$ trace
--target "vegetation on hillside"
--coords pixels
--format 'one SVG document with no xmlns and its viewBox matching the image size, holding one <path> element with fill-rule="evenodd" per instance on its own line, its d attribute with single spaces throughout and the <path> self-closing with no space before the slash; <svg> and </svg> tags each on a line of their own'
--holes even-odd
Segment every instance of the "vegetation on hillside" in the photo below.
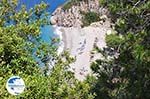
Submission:
<svg viewBox="0 0 150 99">
<path fill-rule="evenodd" d="M 110 16 L 115 25 L 116 34 L 112 34 L 107 36 L 106 39 L 108 47 L 103 50 L 97 49 L 97 51 L 101 53 L 104 57 L 104 59 L 100 59 L 95 61 L 92 65 L 93 73 L 94 71 L 97 75 L 97 79 L 94 84 L 93 87 L 92 91 L 96 93 L 98 95 L 94 98 L 97 99 L 149 99 L 150 97 L 150 43 L 150 9 L 150 1 L 148 0 L 100 0 L 100 3 L 104 5 L 103 6 L 108 8 L 110 12 Z M 119 35 L 121 34 L 122 36 Z"/>
<path fill-rule="evenodd" d="M 83 26 L 87 26 L 94 22 L 96 22 L 100 21 L 100 15 L 98 13 L 92 12 L 85 12 L 87 13 L 83 12 L 82 11 L 83 17 L 82 21 L 83 25 Z"/>
<path fill-rule="evenodd" d="M 82 0 L 69 0 L 65 5 L 64 3 L 63 9 L 66 10 L 70 9 L 73 5 L 75 5 L 79 4 L 80 1 L 84 1 Z"/>
</svg>

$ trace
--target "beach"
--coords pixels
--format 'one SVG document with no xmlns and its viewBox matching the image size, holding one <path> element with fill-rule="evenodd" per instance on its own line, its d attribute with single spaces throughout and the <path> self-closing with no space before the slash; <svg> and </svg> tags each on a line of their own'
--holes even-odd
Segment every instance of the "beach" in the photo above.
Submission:
<svg viewBox="0 0 150 99">
<path fill-rule="evenodd" d="M 107 31 L 109 31 L 111 30 L 110 25 L 110 21 L 107 21 L 102 24 L 99 22 L 94 23 L 87 27 L 82 28 L 78 27 L 68 27 L 54 26 L 56 30 L 55 30 L 57 35 L 59 35 L 60 39 L 62 43 L 61 43 L 62 45 L 58 48 L 58 52 L 59 54 L 64 51 L 67 50 L 69 51 L 71 56 L 73 56 L 76 60 L 74 63 L 70 64 L 70 70 L 75 73 L 75 77 L 80 80 L 84 80 L 86 76 L 91 74 L 92 72 L 90 68 L 90 64 L 94 61 L 92 59 L 100 58 L 102 56 L 100 55 L 92 55 L 91 52 L 94 48 L 94 44 L 96 44 L 101 49 L 106 46 L 105 38 Z"/>
<path fill-rule="evenodd" d="M 70 65 L 70 71 L 74 72 L 76 78 L 79 80 L 83 81 L 86 77 L 88 75 L 92 75 L 92 72 L 90 68 L 92 61 L 93 63 L 96 59 L 100 59 L 103 58 L 101 54 L 95 53 L 93 54 L 92 52 L 95 46 L 96 46 L 101 49 L 104 49 L 102 48 L 106 47 L 106 43 L 105 39 L 106 33 L 109 33 L 110 34 L 112 30 L 111 27 L 112 26 L 111 21 L 107 16 L 109 13 L 107 9 L 102 7 L 100 7 L 99 2 L 98 0 L 92 0 L 88 2 L 82 1 L 77 4 L 79 5 L 74 5 L 69 9 L 65 10 L 61 7 L 58 7 L 52 14 L 52 16 L 50 20 L 51 23 L 55 29 L 55 31 L 54 33 L 59 36 L 60 40 L 60 45 L 57 52 L 59 56 L 63 51 L 69 51 L 70 55 L 71 56 L 75 58 L 75 62 L 71 64 Z M 80 13 L 81 11 L 86 13 L 89 12 L 93 12 L 98 14 L 100 19 L 100 21 L 91 23 L 89 26 L 83 26 L 83 14 Z"/>
</svg>

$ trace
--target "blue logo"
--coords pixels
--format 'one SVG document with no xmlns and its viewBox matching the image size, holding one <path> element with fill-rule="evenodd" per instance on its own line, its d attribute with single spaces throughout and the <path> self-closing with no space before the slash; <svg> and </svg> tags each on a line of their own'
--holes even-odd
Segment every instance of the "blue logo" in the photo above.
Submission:
<svg viewBox="0 0 150 99">
<path fill-rule="evenodd" d="M 18 76 L 13 76 L 9 78 L 6 84 L 6 88 L 10 94 L 14 95 L 18 95 L 22 93 L 24 91 L 25 87 L 25 85 L 23 79 Z"/>
</svg>

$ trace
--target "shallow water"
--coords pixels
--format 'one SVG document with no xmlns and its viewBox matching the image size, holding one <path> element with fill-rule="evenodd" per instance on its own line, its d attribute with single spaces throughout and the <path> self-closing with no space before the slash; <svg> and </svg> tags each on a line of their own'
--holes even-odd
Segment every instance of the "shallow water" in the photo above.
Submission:
<svg viewBox="0 0 150 99">
<path fill-rule="evenodd" d="M 26 5 L 28 11 L 29 9 L 34 7 L 34 5 L 38 4 L 43 1 L 47 3 L 48 5 L 49 3 L 49 8 L 46 10 L 50 13 L 51 13 L 58 7 L 66 2 L 68 0 L 19 0 L 19 4 L 18 9 L 20 8 L 22 4 Z M 57 35 L 54 33 L 54 30 L 52 26 L 50 25 L 47 26 L 41 27 L 41 39 L 48 43 L 51 43 L 51 39 L 55 36 Z M 40 65 L 40 67 L 44 66 L 44 65 L 41 61 L 40 59 L 35 56 L 34 57 L 34 53 L 33 56 Z"/>
</svg>

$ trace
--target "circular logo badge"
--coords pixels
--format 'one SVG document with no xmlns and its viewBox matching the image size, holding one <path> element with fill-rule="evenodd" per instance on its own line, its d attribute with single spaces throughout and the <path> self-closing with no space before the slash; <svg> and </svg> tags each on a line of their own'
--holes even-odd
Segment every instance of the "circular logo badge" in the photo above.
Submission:
<svg viewBox="0 0 150 99">
<path fill-rule="evenodd" d="M 23 79 L 18 76 L 13 76 L 9 78 L 6 84 L 6 88 L 10 94 L 14 95 L 18 95 L 22 93 L 24 91 L 25 87 L 25 85 Z"/>
</svg>

